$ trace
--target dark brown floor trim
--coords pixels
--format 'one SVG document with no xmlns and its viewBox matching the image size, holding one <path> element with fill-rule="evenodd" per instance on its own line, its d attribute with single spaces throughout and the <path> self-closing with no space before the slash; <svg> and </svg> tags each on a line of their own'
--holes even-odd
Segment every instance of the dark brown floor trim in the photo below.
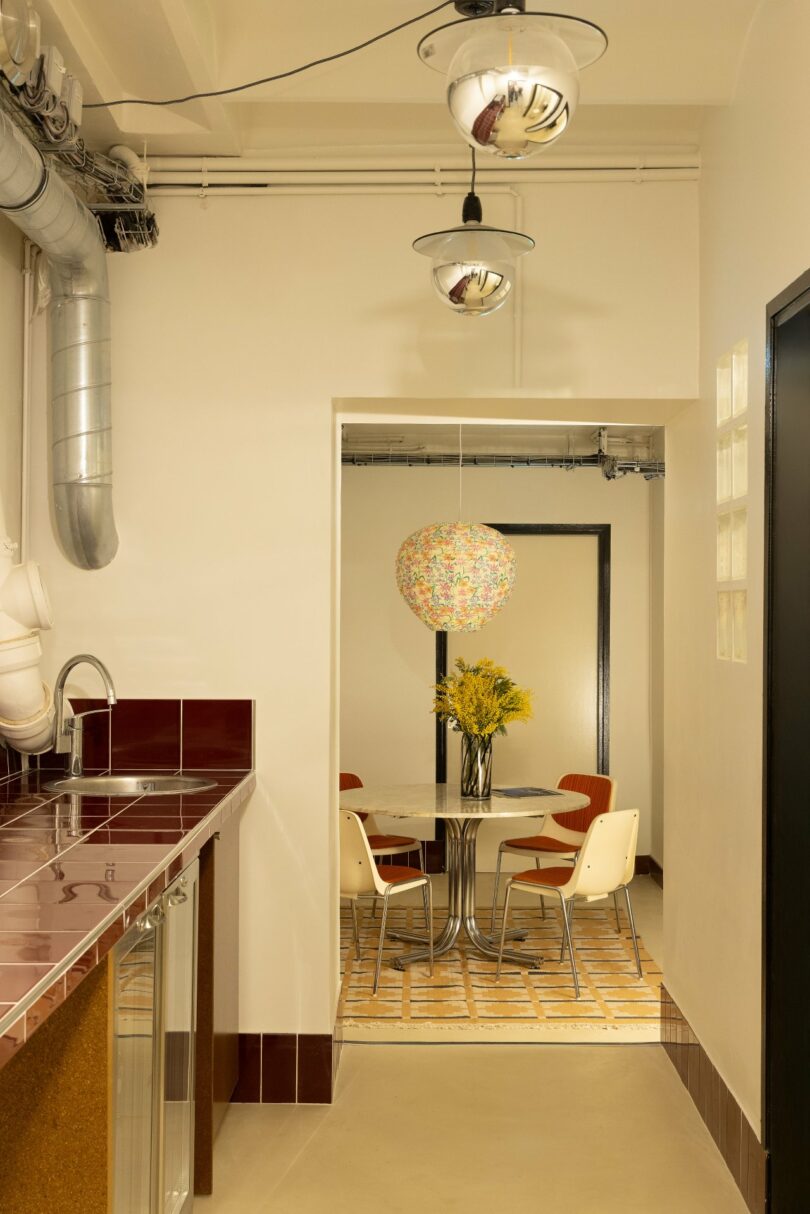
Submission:
<svg viewBox="0 0 810 1214">
<path fill-rule="evenodd" d="M 651 859 L 649 855 L 641 855 L 637 854 L 635 860 L 635 871 L 636 875 L 647 875 L 650 871 L 650 865 Z"/>
<path fill-rule="evenodd" d="M 767 1155 L 743 1113 L 680 1010 L 666 989 L 662 987 L 661 1017 L 663 1046 L 708 1128 L 752 1214 L 764 1214 L 765 1207 Z"/>
<path fill-rule="evenodd" d="M 662 866 L 650 855 L 649 862 L 649 874 L 656 883 L 663 889 L 664 887 L 664 871 Z"/>
<path fill-rule="evenodd" d="M 302 1103 L 331 1104 L 337 1073 L 341 1043 L 335 1034 L 256 1034 L 240 1033 L 240 1078 L 233 1097 L 233 1103 Z"/>
</svg>

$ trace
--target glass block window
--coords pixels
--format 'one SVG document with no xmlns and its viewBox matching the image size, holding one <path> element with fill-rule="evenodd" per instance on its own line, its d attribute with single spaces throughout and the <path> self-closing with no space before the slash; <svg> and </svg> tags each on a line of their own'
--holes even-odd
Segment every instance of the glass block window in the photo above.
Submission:
<svg viewBox="0 0 810 1214">
<path fill-rule="evenodd" d="M 719 661 L 747 662 L 748 486 L 748 341 L 741 341 L 718 361 L 716 386 L 716 567 L 717 593 L 716 600 L 717 622 L 716 651 Z"/>
</svg>

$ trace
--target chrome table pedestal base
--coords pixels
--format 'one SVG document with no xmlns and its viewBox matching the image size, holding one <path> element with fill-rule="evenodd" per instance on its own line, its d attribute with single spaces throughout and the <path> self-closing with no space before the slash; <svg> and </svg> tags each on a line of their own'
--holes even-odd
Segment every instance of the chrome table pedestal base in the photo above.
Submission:
<svg viewBox="0 0 810 1214">
<path fill-rule="evenodd" d="M 447 818 L 446 823 L 448 886 L 448 917 L 443 929 L 434 942 L 434 958 L 443 955 L 454 947 L 463 928 L 467 938 L 477 951 L 484 956 L 494 959 L 498 958 L 498 947 L 479 925 L 475 914 L 476 841 L 481 818 L 457 819 Z M 429 959 L 427 947 L 402 954 L 393 961 L 393 967 L 401 971 L 408 965 Z M 540 968 L 541 958 L 536 955 L 504 950 L 503 959 L 532 968 Z M 527 933 L 521 930 L 507 931 L 507 939 L 523 939 Z M 409 934 L 399 933 L 398 939 L 414 939 Z"/>
</svg>

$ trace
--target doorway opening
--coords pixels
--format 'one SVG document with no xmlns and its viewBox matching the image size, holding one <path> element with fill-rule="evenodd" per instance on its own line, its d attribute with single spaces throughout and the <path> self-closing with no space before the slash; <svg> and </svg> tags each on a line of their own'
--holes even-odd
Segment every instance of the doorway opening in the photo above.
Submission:
<svg viewBox="0 0 810 1214">
<path fill-rule="evenodd" d="M 396 423 L 353 420 L 342 427 L 341 690 L 340 771 L 357 773 L 366 787 L 458 781 L 459 736 L 440 727 L 431 711 L 435 679 L 459 657 L 469 661 L 489 657 L 535 694 L 533 721 L 513 724 L 494 744 L 493 783 L 496 787 L 532 786 L 553 789 L 564 772 L 608 773 L 618 781 L 617 808 L 640 808 L 642 821 L 633 896 L 642 942 L 642 978 L 637 978 L 626 914 L 616 923 L 612 902 L 582 904 L 575 915 L 574 946 L 583 991 L 575 999 L 569 961 L 560 962 L 561 920 L 549 907 L 543 918 L 536 898 L 517 899 L 515 919 L 530 935 L 519 947 L 543 955 L 539 971 L 512 964 L 496 983 L 493 962 L 468 945 L 438 961 L 432 980 L 421 961 L 399 972 L 390 965 L 407 946 L 393 937 L 386 944 L 380 990 L 371 996 L 371 975 L 379 923 L 366 914 L 358 964 L 347 909 L 341 942 L 343 977 L 340 1012 L 345 1040 L 630 1041 L 659 1040 L 662 898 L 649 867 L 662 871 L 659 721 L 661 684 L 659 560 L 663 523 L 663 429 L 650 426 L 451 422 L 431 418 Z M 518 574 L 512 598 L 495 618 L 476 633 L 432 634 L 409 610 L 396 589 L 393 560 L 404 538 L 428 523 L 458 520 L 461 487 L 463 520 L 491 524 L 507 535 L 517 552 Z M 517 821 L 482 824 L 477 844 L 476 917 L 489 930 L 498 845 L 511 835 L 537 833 L 537 818 L 531 830 Z M 433 883 L 439 921 L 448 895 L 443 824 L 376 814 L 379 831 L 420 837 Z M 394 931 L 423 934 L 416 893 L 413 903 L 394 913 Z M 526 869 L 525 859 L 503 856 L 504 875 Z"/>
</svg>

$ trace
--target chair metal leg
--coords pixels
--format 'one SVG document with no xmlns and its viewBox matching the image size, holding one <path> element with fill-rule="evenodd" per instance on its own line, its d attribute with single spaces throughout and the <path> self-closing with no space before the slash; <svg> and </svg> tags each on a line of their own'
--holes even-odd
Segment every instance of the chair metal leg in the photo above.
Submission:
<svg viewBox="0 0 810 1214">
<path fill-rule="evenodd" d="M 356 899 L 351 898 L 351 906 L 353 930 L 356 958 L 359 963 L 361 959 L 360 941 L 358 922 L 358 911 Z"/>
<path fill-rule="evenodd" d="M 541 913 L 542 920 L 546 918 L 546 909 L 545 904 L 544 897 L 541 893 L 540 897 Z M 539 870 L 541 866 L 540 865 L 540 857 L 536 855 L 535 859 L 536 865 L 536 869 Z"/>
<path fill-rule="evenodd" d="M 388 894 L 384 895 L 380 931 L 372 995 L 376 997 L 379 982 L 383 950 L 388 909 Z"/>
<path fill-rule="evenodd" d="M 642 978 L 642 968 L 639 953 L 636 930 L 634 920 L 629 889 L 627 885 L 623 886 L 627 908 L 628 916 L 631 932 L 637 967 L 638 976 Z"/>
<path fill-rule="evenodd" d="M 560 892 L 560 900 L 563 917 L 564 941 L 567 945 L 571 961 L 572 973 L 575 991 L 575 997 L 579 999 L 579 986 L 575 960 L 573 950 L 569 925 L 568 910 L 565 900 Z"/>
<path fill-rule="evenodd" d="M 617 930 L 621 935 L 621 928 L 618 899 L 618 890 L 613 890 L 613 898 Z"/>
<path fill-rule="evenodd" d="M 568 907 L 568 918 L 569 928 L 573 927 L 574 907 L 575 901 L 573 897 L 569 900 Z M 560 963 L 564 959 L 566 942 L 565 941 L 565 930 L 562 934 L 560 956 Z"/>
<path fill-rule="evenodd" d="M 511 880 L 507 882 L 503 913 L 502 925 L 499 948 L 496 975 L 496 983 L 500 978 L 508 913 L 512 885 L 511 887 Z"/>
<path fill-rule="evenodd" d="M 423 900 L 429 951 L 429 968 L 430 976 L 433 977 L 434 973 L 434 951 L 433 928 L 433 903 L 432 884 L 428 878 L 423 888 Z"/>
<path fill-rule="evenodd" d="M 500 874 L 503 852 L 501 847 L 499 847 L 496 864 L 491 917 L 490 931 L 491 935 L 495 930 L 495 925 Z"/>
</svg>

